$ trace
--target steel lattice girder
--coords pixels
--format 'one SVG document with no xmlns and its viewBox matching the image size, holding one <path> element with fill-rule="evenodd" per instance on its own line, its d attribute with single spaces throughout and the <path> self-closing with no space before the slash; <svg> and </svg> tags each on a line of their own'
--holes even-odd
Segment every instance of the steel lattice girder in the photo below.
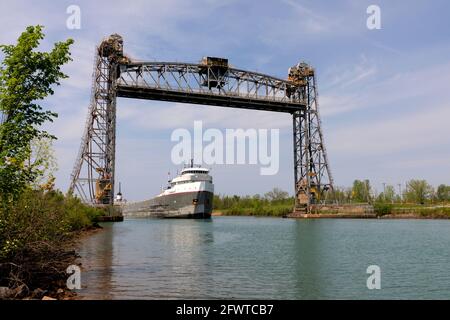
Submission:
<svg viewBox="0 0 450 320">
<path fill-rule="evenodd" d="M 189 103 L 251 109 L 292 113 L 297 110 L 305 107 L 305 101 L 298 100 L 294 92 L 298 89 L 288 81 L 258 73 L 230 68 L 223 74 L 218 75 L 214 73 L 214 68 L 199 64 L 151 62 L 143 62 L 120 66 L 120 76 L 116 83 L 118 96 L 123 97 L 160 100 Z M 212 82 L 218 85 L 213 87 L 204 85 Z"/>
</svg>

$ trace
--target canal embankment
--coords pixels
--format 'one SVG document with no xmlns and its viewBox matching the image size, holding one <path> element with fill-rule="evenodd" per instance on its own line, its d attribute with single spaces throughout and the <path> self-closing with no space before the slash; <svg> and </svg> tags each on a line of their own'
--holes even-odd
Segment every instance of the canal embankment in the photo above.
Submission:
<svg viewBox="0 0 450 320">
<path fill-rule="evenodd" d="M 267 207 L 260 207 L 256 210 L 253 208 L 233 208 L 229 210 L 214 210 L 212 216 L 255 216 L 278 217 L 283 217 L 305 219 L 365 219 L 450 219 L 450 204 L 434 205 L 396 204 L 383 204 L 377 203 L 373 205 L 369 204 L 352 204 L 330 205 L 320 205 L 312 206 L 309 214 L 303 211 L 293 212 L 293 206 L 278 206 L 275 210 L 269 206 Z"/>
</svg>

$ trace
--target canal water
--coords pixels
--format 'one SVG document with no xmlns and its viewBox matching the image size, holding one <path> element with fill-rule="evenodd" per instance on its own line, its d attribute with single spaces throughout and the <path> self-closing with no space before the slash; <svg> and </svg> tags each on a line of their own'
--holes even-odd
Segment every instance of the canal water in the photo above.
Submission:
<svg viewBox="0 0 450 320">
<path fill-rule="evenodd" d="M 302 220 L 271 218 L 237 217 L 213 217 L 210 221 L 194 220 L 130 219 L 120 223 L 106 223 L 102 225 L 104 230 L 84 239 L 80 246 L 82 269 L 82 289 L 78 291 L 80 299 L 446 299 L 450 298 L 450 221 L 434 220 L 345 220 L 330 219 Z M 371 265 L 376 265 L 380 268 L 381 289 L 367 289 L 367 280 L 369 276 L 366 269 Z"/>
</svg>

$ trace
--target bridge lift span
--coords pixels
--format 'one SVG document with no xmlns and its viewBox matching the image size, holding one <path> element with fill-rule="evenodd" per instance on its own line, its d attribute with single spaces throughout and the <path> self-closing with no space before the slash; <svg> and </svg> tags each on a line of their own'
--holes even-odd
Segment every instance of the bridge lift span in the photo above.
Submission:
<svg viewBox="0 0 450 320">
<path fill-rule="evenodd" d="M 320 203 L 334 186 L 329 168 L 318 109 L 317 86 L 314 69 L 306 63 L 301 63 L 289 68 L 287 80 L 230 67 L 227 59 L 206 57 L 199 64 L 167 62 L 140 62 L 132 61 L 123 54 L 123 40 L 121 36 L 114 34 L 102 41 L 97 48 L 94 64 L 91 100 L 79 151 L 71 177 L 69 192 L 76 194 L 85 202 L 93 205 L 110 206 L 114 203 L 116 136 L 116 98 L 120 97 L 188 103 L 226 107 L 290 113 L 293 119 L 293 146 L 294 156 L 295 210 L 308 212 L 312 204 Z"/>
</svg>

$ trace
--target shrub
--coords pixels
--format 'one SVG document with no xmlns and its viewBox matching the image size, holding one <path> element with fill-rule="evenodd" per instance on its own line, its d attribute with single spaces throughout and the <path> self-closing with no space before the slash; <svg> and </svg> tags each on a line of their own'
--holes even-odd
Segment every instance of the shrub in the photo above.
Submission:
<svg viewBox="0 0 450 320">
<path fill-rule="evenodd" d="M 17 252 L 28 249 L 38 243 L 45 242 L 50 245 L 57 244 L 71 236 L 71 232 L 91 227 L 98 216 L 102 214 L 101 210 L 84 205 L 79 199 L 71 196 L 66 197 L 59 191 L 27 190 L 21 194 L 19 199 L 13 203 L 3 203 L 0 209 L 0 259 L 11 257 Z"/>
<path fill-rule="evenodd" d="M 392 208 L 393 208 L 392 204 L 384 203 L 375 203 L 374 206 L 374 210 L 377 216 L 382 216 L 393 213 L 392 212 Z"/>
</svg>

